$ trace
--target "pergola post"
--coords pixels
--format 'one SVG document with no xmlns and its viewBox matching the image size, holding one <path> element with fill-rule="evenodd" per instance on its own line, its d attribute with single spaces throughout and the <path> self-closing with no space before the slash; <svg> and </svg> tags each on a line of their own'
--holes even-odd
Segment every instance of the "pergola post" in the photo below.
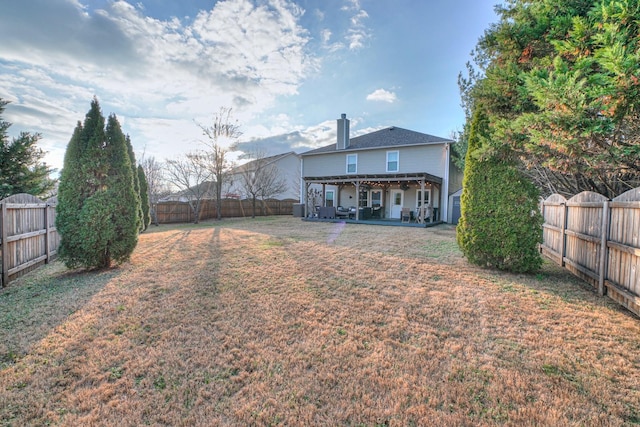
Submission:
<svg viewBox="0 0 640 427">
<path fill-rule="evenodd" d="M 386 185 L 382 187 L 382 199 L 381 218 L 386 218 L 386 207 L 388 206 L 387 201 L 388 185 Z"/>
<path fill-rule="evenodd" d="M 305 193 L 305 200 L 304 217 L 307 218 L 308 218 L 309 208 L 309 188 L 311 184 L 312 183 L 308 183 L 305 179 L 304 183 Z"/>
<path fill-rule="evenodd" d="M 425 181 L 423 180 L 419 180 L 420 187 L 420 191 L 421 205 L 419 206 L 419 210 L 418 214 L 420 223 L 424 223 L 425 217 L 424 219 L 425 205 Z"/>
<path fill-rule="evenodd" d="M 360 205 L 359 207 L 360 187 L 360 181 L 355 181 L 356 195 L 356 203 L 355 220 L 358 221 L 359 221 L 359 213 Z"/>
</svg>

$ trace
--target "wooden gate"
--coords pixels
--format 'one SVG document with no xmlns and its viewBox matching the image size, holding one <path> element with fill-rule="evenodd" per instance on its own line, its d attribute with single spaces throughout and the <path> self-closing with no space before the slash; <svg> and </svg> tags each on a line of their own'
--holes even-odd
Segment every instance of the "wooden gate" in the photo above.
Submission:
<svg viewBox="0 0 640 427">
<path fill-rule="evenodd" d="M 26 194 L 17 194 L 0 201 L 0 246 L 1 262 L 0 287 L 6 286 L 11 280 L 48 262 L 56 255 L 59 243 L 59 237 L 55 227 L 55 200 L 43 201 L 34 196 Z"/>
</svg>

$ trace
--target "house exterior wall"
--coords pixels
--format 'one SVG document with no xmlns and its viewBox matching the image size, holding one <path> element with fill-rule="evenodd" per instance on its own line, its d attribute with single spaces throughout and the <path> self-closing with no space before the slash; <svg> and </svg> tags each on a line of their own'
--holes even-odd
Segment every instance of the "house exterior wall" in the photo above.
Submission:
<svg viewBox="0 0 640 427">
<path fill-rule="evenodd" d="M 301 161 L 299 155 L 293 153 L 275 161 L 274 163 L 278 169 L 280 176 L 286 183 L 288 189 L 284 192 L 273 197 L 281 200 L 286 199 L 292 199 L 299 200 L 300 196 L 300 179 Z M 242 173 L 236 173 L 231 175 L 229 180 L 230 184 L 226 193 L 239 195 L 242 199 L 250 197 L 246 193 Z"/>
<path fill-rule="evenodd" d="M 434 144 L 432 145 L 374 149 L 354 151 L 346 150 L 307 156 L 303 156 L 304 166 L 303 173 L 305 177 L 338 176 L 347 175 L 347 154 L 357 154 L 357 174 L 415 173 L 424 172 L 443 178 L 445 172 L 446 154 L 442 144 Z M 387 172 L 387 151 L 399 151 L 399 172 Z"/>
<path fill-rule="evenodd" d="M 427 184 L 426 189 L 430 191 L 430 205 L 438 209 L 438 214 L 444 221 L 448 217 L 447 206 L 447 198 L 449 193 L 458 189 L 449 190 L 461 183 L 461 174 L 455 173 L 451 175 L 449 150 L 449 144 L 438 143 L 428 145 L 391 147 L 357 150 L 339 150 L 332 152 L 303 156 L 303 177 L 315 178 L 335 176 L 348 176 L 347 169 L 347 155 L 357 154 L 357 171 L 352 175 L 373 175 L 426 173 L 441 178 L 443 187 Z M 336 190 L 336 205 L 341 205 L 346 207 L 359 205 L 359 199 L 354 186 L 346 184 L 338 191 L 337 187 L 325 186 L 327 190 L 331 188 Z M 413 209 L 417 207 L 417 189 L 413 186 L 407 190 L 403 191 L 403 205 Z M 390 150 L 398 152 L 398 171 L 387 171 L 387 154 Z M 385 217 L 391 217 L 391 191 L 386 191 L 383 198 L 384 213 Z M 388 190 L 398 190 L 401 186 L 392 184 Z M 371 204 L 371 190 L 368 190 L 369 207 Z M 312 188 L 321 188 L 321 184 L 313 184 Z"/>
<path fill-rule="evenodd" d="M 299 156 L 293 154 L 279 160 L 276 164 L 287 184 L 287 191 L 278 197 L 280 199 L 294 199 L 298 200 L 300 196 L 301 176 L 301 160 Z"/>
<path fill-rule="evenodd" d="M 463 171 L 452 162 L 451 161 L 450 168 L 450 176 L 448 192 L 450 195 L 458 191 L 462 188 L 463 175 Z"/>
</svg>

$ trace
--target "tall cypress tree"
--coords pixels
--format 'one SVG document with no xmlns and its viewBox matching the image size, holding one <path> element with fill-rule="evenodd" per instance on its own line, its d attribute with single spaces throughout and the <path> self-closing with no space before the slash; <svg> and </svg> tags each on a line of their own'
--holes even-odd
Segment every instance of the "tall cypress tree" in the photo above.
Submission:
<svg viewBox="0 0 640 427">
<path fill-rule="evenodd" d="M 128 146 L 132 145 L 124 135 L 116 117 L 113 113 L 108 119 L 106 132 L 107 140 L 106 152 L 109 159 L 109 171 L 107 181 L 107 193 L 111 209 L 109 209 L 114 238 L 110 243 L 109 248 L 111 258 L 118 263 L 128 260 L 137 243 L 137 238 L 140 228 L 140 200 L 134 184 L 137 179 L 137 174 L 131 164 L 131 158 L 128 152 Z"/>
<path fill-rule="evenodd" d="M 143 213 L 141 204 L 140 193 L 140 186 L 139 179 L 137 171 L 137 164 L 135 156 L 129 135 L 126 135 L 125 140 L 127 150 L 129 157 L 132 170 L 134 190 L 137 198 L 138 226 L 140 232 L 144 230 L 143 219 Z"/>
<path fill-rule="evenodd" d="M 464 255 L 471 262 L 481 266 L 516 272 L 533 272 L 540 268 L 542 262 L 537 245 L 542 242 L 542 220 L 537 204 L 539 193 L 536 188 L 504 153 L 486 150 L 486 145 L 492 136 L 489 127 L 489 121 L 480 108 L 476 108 L 471 125 L 465 162 L 465 169 L 461 199 L 461 217 L 457 227 L 457 241 Z"/>
<path fill-rule="evenodd" d="M 59 255 L 69 268 L 85 265 L 85 255 L 82 248 L 84 240 L 93 232 L 93 227 L 87 228 L 82 226 L 82 210 L 86 200 L 92 196 L 103 186 L 106 173 L 105 164 L 102 153 L 105 141 L 104 126 L 105 122 L 98 101 L 94 97 L 89 111 L 85 117 L 84 124 L 78 123 L 66 150 L 58 192 L 58 202 L 56 220 L 56 226 L 61 237 Z"/>
<path fill-rule="evenodd" d="M 84 202 L 84 191 L 81 184 L 83 180 L 81 176 L 82 152 L 82 143 L 83 125 L 79 120 L 66 150 L 58 190 L 58 204 L 56 208 L 56 227 L 61 239 L 57 255 L 70 267 L 79 264 L 78 255 L 75 250 L 82 242 L 78 225 L 80 211 Z"/>
<path fill-rule="evenodd" d="M 150 213 L 150 204 L 148 190 L 148 183 L 142 165 L 138 165 L 137 170 L 138 179 L 140 188 L 140 197 L 142 212 L 142 225 L 143 231 L 146 230 L 149 225 L 151 220 Z"/>
<path fill-rule="evenodd" d="M 111 115 L 105 131 L 105 123 L 97 99 L 94 98 L 83 125 L 78 123 L 67 149 L 60 181 L 56 223 L 61 239 L 59 255 L 70 268 L 79 266 L 101 268 L 110 266 L 112 261 L 120 263 L 128 259 L 137 243 L 138 207 L 135 191 L 133 185 L 133 174 L 124 136 L 115 116 Z"/>
</svg>

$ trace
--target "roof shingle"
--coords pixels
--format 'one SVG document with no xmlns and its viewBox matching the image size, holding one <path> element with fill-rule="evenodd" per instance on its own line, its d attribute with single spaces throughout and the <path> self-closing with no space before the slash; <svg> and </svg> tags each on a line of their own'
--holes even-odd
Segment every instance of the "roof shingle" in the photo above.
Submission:
<svg viewBox="0 0 640 427">
<path fill-rule="evenodd" d="M 327 153 L 336 152 L 353 151 L 357 150 L 393 147 L 413 145 L 419 145 L 443 143 L 450 143 L 454 142 L 453 140 L 413 131 L 397 127 L 389 127 L 380 130 L 356 137 L 350 138 L 349 147 L 345 149 L 338 150 L 336 144 L 332 144 L 302 153 L 302 156 Z"/>
</svg>

